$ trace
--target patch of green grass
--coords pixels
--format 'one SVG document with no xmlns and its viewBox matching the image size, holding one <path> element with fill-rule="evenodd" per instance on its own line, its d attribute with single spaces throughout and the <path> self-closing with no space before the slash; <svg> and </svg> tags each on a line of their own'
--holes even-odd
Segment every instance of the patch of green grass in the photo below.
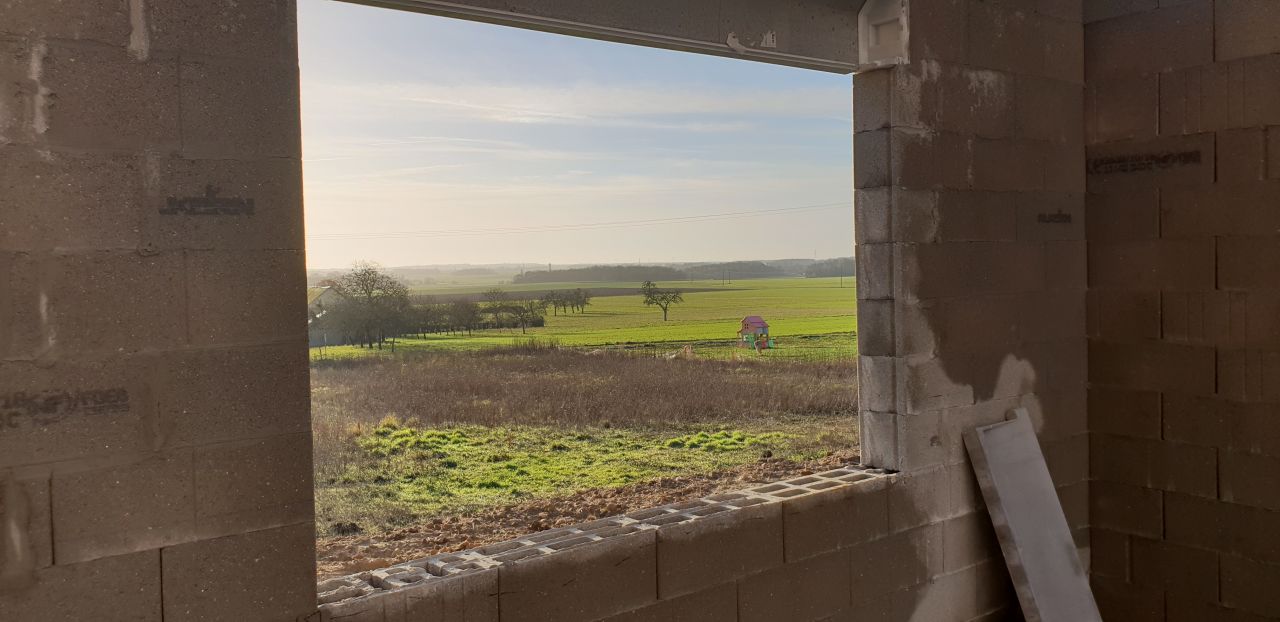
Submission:
<svg viewBox="0 0 1280 622">
<path fill-rule="evenodd" d="M 767 450 L 776 457 L 800 461 L 820 457 L 833 446 L 856 444 L 856 425 L 852 417 L 809 417 L 767 422 L 755 422 L 749 427 L 698 427 L 651 429 L 589 427 L 576 429 L 528 426 L 420 428 L 389 417 L 356 438 L 363 457 L 349 465 L 340 476 L 317 483 L 317 518 L 323 524 L 346 520 L 377 529 L 407 524 L 420 517 L 460 512 L 537 497 L 549 497 L 587 489 L 617 487 L 667 476 L 705 473 L 755 461 Z M 812 438 L 828 438 L 828 442 L 814 445 Z"/>
</svg>

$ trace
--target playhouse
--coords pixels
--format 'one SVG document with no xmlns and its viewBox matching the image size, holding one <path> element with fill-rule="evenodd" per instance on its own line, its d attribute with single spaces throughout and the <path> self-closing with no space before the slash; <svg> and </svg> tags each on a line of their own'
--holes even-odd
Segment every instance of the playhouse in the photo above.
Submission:
<svg viewBox="0 0 1280 622">
<path fill-rule="evenodd" d="M 769 335 L 769 325 L 761 316 L 746 316 L 741 322 L 741 326 L 739 332 L 739 347 L 751 347 L 757 350 L 771 348 L 775 345 Z"/>
</svg>

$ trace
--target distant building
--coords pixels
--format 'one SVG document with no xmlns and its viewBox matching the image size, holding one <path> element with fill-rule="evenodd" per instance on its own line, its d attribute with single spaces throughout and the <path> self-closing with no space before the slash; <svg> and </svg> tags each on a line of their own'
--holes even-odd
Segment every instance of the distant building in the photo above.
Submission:
<svg viewBox="0 0 1280 622">
<path fill-rule="evenodd" d="M 308 287 L 308 324 L 309 346 L 314 347 L 339 344 L 339 336 L 326 328 L 331 324 L 320 320 L 326 315 L 331 312 L 341 299 L 341 295 L 333 287 Z"/>
<path fill-rule="evenodd" d="M 741 327 L 739 331 L 739 347 L 751 347 L 756 350 L 773 347 L 769 337 L 769 324 L 760 316 L 746 316 L 741 322 Z"/>
</svg>

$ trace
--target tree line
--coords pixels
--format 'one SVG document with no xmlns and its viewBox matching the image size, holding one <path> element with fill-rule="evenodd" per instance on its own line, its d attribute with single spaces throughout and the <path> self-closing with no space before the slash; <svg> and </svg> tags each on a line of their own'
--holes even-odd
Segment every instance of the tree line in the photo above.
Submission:
<svg viewBox="0 0 1280 622">
<path fill-rule="evenodd" d="M 591 301 L 591 293 L 581 289 L 563 292 L 554 291 L 533 299 L 518 298 L 499 288 L 494 288 L 483 293 L 480 301 L 436 302 L 431 296 L 411 296 L 407 286 L 372 263 L 360 263 L 339 278 L 322 281 L 319 285 L 333 288 L 338 295 L 326 308 L 323 304 L 309 308 L 309 322 L 312 327 L 333 333 L 340 343 L 380 349 L 389 345 L 394 351 L 396 338 L 412 335 L 472 333 L 477 330 L 493 328 L 520 328 L 523 334 L 528 328 L 544 326 L 546 310 L 551 307 L 555 313 L 584 312 Z"/>
</svg>

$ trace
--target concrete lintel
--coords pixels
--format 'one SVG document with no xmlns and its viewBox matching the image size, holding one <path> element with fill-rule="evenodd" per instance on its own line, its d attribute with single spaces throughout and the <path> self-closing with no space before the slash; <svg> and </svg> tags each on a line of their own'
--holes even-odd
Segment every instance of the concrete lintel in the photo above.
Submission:
<svg viewBox="0 0 1280 622">
<path fill-rule="evenodd" d="M 772 0 L 659 0 L 637 3 L 627 0 L 598 0 L 586 3 L 573 0 L 552 0 L 518 4 L 503 0 L 466 0 L 451 2 L 436 0 L 339 0 L 357 4 L 436 15 L 601 40 L 713 55 L 846 74 L 856 70 L 858 13 L 863 1 L 822 0 L 815 2 L 776 2 Z"/>
</svg>

